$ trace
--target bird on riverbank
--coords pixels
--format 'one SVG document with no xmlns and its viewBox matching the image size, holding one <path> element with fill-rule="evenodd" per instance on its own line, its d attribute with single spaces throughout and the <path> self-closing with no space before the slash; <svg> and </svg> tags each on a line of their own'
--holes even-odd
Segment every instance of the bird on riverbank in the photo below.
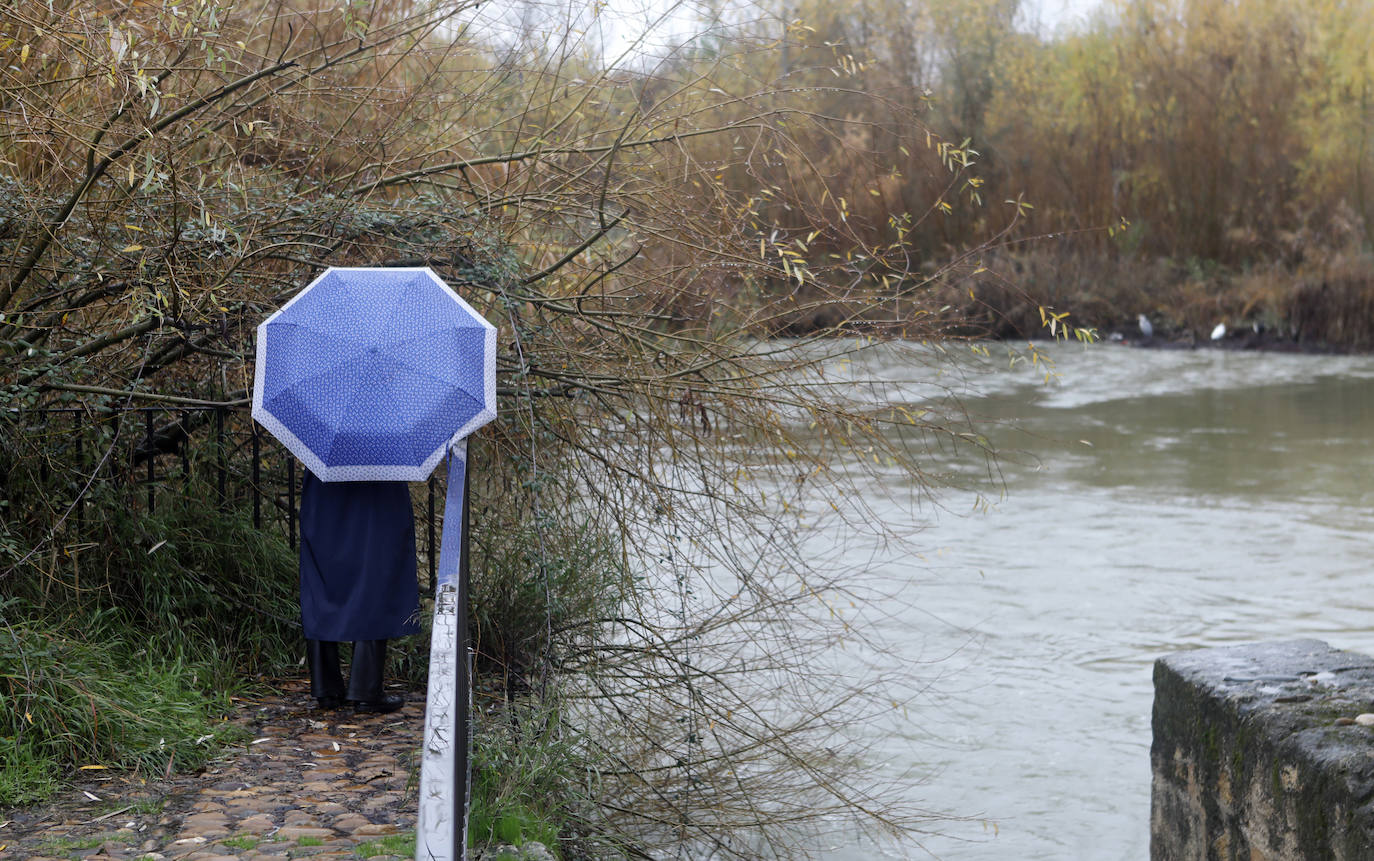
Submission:
<svg viewBox="0 0 1374 861">
<path fill-rule="evenodd" d="M 1220 322 L 1211 330 L 1210 339 L 1213 341 L 1218 341 L 1225 337 L 1227 330 L 1224 322 Z"/>
<path fill-rule="evenodd" d="M 1153 326 L 1147 317 L 1143 314 L 1138 314 L 1138 323 L 1139 329 L 1143 338 L 1148 339 L 1153 338 Z"/>
</svg>

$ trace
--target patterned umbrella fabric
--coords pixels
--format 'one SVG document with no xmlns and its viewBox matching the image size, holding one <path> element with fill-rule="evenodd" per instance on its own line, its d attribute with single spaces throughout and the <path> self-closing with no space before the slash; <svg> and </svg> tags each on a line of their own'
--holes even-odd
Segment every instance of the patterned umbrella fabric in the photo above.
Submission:
<svg viewBox="0 0 1374 861">
<path fill-rule="evenodd" d="M 420 481 L 426 479 L 451 445 L 495 417 L 495 329 L 428 268 L 330 268 L 259 326 L 253 416 L 323 481 L 378 480 Z"/>
</svg>

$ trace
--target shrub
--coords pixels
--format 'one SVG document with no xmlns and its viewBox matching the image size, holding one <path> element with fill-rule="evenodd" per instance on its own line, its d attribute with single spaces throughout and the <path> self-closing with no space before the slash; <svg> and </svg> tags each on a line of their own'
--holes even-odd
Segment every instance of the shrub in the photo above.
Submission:
<svg viewBox="0 0 1374 861">
<path fill-rule="evenodd" d="M 78 619 L 8 622 L 0 639 L 0 745 L 5 751 L 0 779 L 0 806 L 38 800 L 53 790 L 55 778 L 83 765 L 100 765 L 160 774 L 168 768 L 185 769 L 201 766 L 223 743 L 237 738 L 241 730 L 218 720 L 228 705 L 222 694 L 207 693 L 209 679 L 217 674 L 212 660 L 196 659 L 148 640 L 129 639 L 131 632 L 115 612 L 107 611 Z M 23 609 L 13 600 L 2 606 L 7 619 Z"/>
</svg>

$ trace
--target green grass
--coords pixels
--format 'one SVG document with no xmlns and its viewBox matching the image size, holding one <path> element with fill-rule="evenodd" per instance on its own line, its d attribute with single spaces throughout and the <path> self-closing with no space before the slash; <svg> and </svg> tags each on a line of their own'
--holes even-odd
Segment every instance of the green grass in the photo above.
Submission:
<svg viewBox="0 0 1374 861">
<path fill-rule="evenodd" d="M 559 737 L 555 714 L 549 710 L 536 710 L 526 704 L 513 706 L 509 711 L 478 723 L 474 735 L 472 800 L 469 823 L 469 843 L 472 847 L 504 842 L 518 846 L 537 840 L 555 852 L 568 810 L 579 803 L 572 775 L 580 759 L 568 741 Z"/>
<path fill-rule="evenodd" d="M 219 841 L 221 845 L 233 849 L 248 850 L 253 849 L 261 842 L 260 838 L 253 835 L 240 835 Z"/>
<path fill-rule="evenodd" d="M 324 840 L 318 837 L 307 835 L 303 835 L 297 838 L 297 846 L 320 846 L 324 845 Z"/>
<path fill-rule="evenodd" d="M 41 567 L 16 569 L 6 582 L 8 595 L 0 604 L 0 807 L 41 802 L 82 766 L 99 765 L 153 775 L 195 769 L 245 733 L 220 719 L 232 708 L 227 695 L 247 689 L 253 675 L 294 664 L 298 650 L 295 557 L 279 535 L 253 528 L 249 511 L 221 511 L 216 493 L 193 485 L 180 494 L 166 494 L 151 517 L 119 496 L 116 484 L 98 484 L 85 510 L 83 536 L 100 549 L 54 556 Z M 0 555 L 23 553 L 22 536 L 6 532 Z M 26 498 L 66 497 L 37 485 L 25 488 Z"/>
<path fill-rule="evenodd" d="M 39 850 L 50 852 L 61 852 L 97 848 L 105 842 L 106 838 L 102 835 L 82 838 L 52 838 L 39 844 Z"/>
<path fill-rule="evenodd" d="M 126 833 L 110 832 L 79 838 L 53 838 L 38 844 L 41 850 L 53 852 L 65 852 L 97 848 L 107 842 L 122 843 L 129 843 L 138 840 L 137 835 Z"/>
<path fill-rule="evenodd" d="M 550 819 L 547 815 L 515 803 L 507 802 L 505 807 L 492 815 L 492 811 L 473 809 L 470 820 L 470 844 L 476 846 L 503 843 L 521 846 L 528 842 L 539 842 L 556 852 L 560 828 L 558 824 Z"/>
<path fill-rule="evenodd" d="M 149 796 L 133 802 L 130 808 L 130 812 L 137 815 L 150 815 L 159 813 L 166 808 L 167 798 L 156 796 Z"/>
<path fill-rule="evenodd" d="M 480 553 L 482 566 L 474 569 L 471 603 L 475 628 L 481 630 L 483 645 L 477 667 L 481 682 L 507 687 L 496 699 L 503 704 L 493 713 L 479 708 L 474 716 L 473 779 L 469 826 L 470 846 L 541 843 L 557 854 L 593 806 L 596 787 L 588 785 L 587 746 L 579 744 L 578 731 L 567 722 L 558 702 L 557 684 L 542 689 L 536 680 L 549 671 L 548 656 L 583 649 L 591 636 L 587 620 L 619 616 L 623 600 L 634 585 L 604 524 L 576 517 L 556 518 L 502 509 L 483 519 L 484 526 L 474 531 L 474 553 Z"/>
<path fill-rule="evenodd" d="M 59 785 L 57 778 L 59 767 L 55 759 L 39 752 L 31 740 L 18 740 L 11 734 L 0 736 L 0 806 L 18 805 L 40 801 L 55 792 Z M 19 721 L 25 719 L 22 714 L 16 716 Z"/>
<path fill-rule="evenodd" d="M 368 858 L 384 855 L 411 858 L 415 855 L 416 836 L 414 832 L 408 832 L 399 834 L 389 835 L 377 840 L 355 846 L 355 855 L 359 858 Z"/>
<path fill-rule="evenodd" d="M 55 790 L 60 774 L 84 765 L 105 765 L 159 775 L 170 765 L 181 770 L 199 767 L 224 745 L 240 737 L 244 731 L 218 719 L 228 706 L 224 697 L 207 692 L 200 678 L 206 673 L 204 662 L 122 639 L 110 613 L 60 625 L 47 621 L 15 621 L 0 636 L 0 766 L 0 807 L 39 800 Z"/>
</svg>

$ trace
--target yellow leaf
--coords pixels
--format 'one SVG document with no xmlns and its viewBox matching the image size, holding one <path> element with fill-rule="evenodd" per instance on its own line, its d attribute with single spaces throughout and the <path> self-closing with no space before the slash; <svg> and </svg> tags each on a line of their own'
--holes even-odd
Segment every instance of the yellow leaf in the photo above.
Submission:
<svg viewBox="0 0 1374 861">
<path fill-rule="evenodd" d="M 140 251 L 143 249 L 143 246 L 137 244 L 133 244 L 121 249 L 121 253 L 130 253 Z"/>
<path fill-rule="evenodd" d="M 22 65 L 26 64 L 28 58 L 30 53 L 30 47 L 27 43 L 23 45 L 21 51 L 20 64 Z"/>
<path fill-rule="evenodd" d="M 104 765 L 84 765 L 79 767 L 79 770 L 106 770 L 108 767 Z"/>
</svg>

